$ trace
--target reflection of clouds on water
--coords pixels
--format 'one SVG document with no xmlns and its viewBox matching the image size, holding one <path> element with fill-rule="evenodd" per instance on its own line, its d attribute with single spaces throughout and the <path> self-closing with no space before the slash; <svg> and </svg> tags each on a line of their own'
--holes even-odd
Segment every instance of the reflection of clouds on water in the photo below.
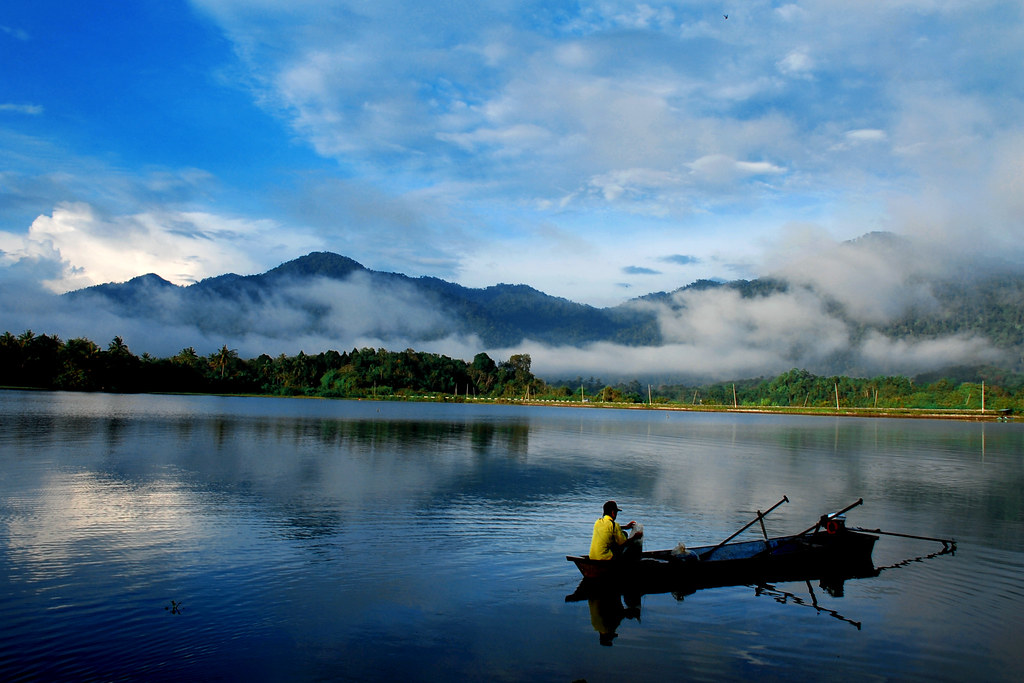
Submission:
<svg viewBox="0 0 1024 683">
<path fill-rule="evenodd" d="M 125 497 L 129 491 L 136 498 L 154 487 L 167 487 L 166 474 L 172 473 L 180 484 L 178 495 L 213 496 L 225 505 L 257 505 L 267 519 L 267 529 L 284 537 L 307 542 L 337 534 L 343 544 L 352 533 L 345 526 L 385 524 L 394 526 L 379 533 L 397 533 L 396 528 L 413 520 L 365 520 L 353 514 L 352 510 L 412 510 L 429 506 L 455 488 L 500 485 L 500 481 L 472 473 L 490 468 L 489 459 L 525 458 L 529 445 L 529 426 L 521 422 L 505 423 L 370 419 L 356 420 L 266 417 L 223 414 L 164 414 L 110 417 L 86 408 L 59 417 L 43 415 L 32 421 L 40 443 L 60 451 L 73 441 L 82 477 L 98 477 L 94 487 L 63 494 L 64 486 L 40 482 L 38 486 L 59 497 L 42 526 L 60 534 L 59 518 L 72 515 L 66 504 L 92 510 L 92 520 L 101 520 L 107 512 L 139 507 L 140 503 Z M 188 514 L 187 502 L 168 504 L 168 509 Z M 137 397 L 143 404 L 154 397 Z"/>
<path fill-rule="evenodd" d="M 16 500 L 7 501 L 12 510 L 6 517 L 8 562 L 21 566 L 26 576 L 47 582 L 69 575 L 82 565 L 92 566 L 97 573 L 115 572 L 129 586 L 134 573 L 162 556 L 188 551 L 182 544 L 201 544 L 218 534 L 200 528 L 192 514 L 197 504 L 192 494 L 172 479 L 139 483 L 101 472 L 56 470 L 45 474 L 34 487 L 42 496 L 29 507 L 24 507 Z"/>
</svg>

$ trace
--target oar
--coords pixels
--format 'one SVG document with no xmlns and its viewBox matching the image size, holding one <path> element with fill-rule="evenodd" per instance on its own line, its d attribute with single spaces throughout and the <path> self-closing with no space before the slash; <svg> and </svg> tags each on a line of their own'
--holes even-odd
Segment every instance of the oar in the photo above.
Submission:
<svg viewBox="0 0 1024 683">
<path fill-rule="evenodd" d="M 863 499 L 859 498 L 856 502 L 837 512 L 824 515 L 812 526 L 800 533 L 795 535 L 797 537 L 805 535 L 814 531 L 821 526 L 821 519 L 838 517 L 853 508 L 863 504 Z"/>
<path fill-rule="evenodd" d="M 762 530 L 764 530 L 762 519 L 776 508 L 782 504 L 789 501 L 786 495 L 781 500 L 772 506 L 763 513 L 759 510 L 757 512 L 757 517 L 748 523 L 740 529 L 707 552 L 702 555 L 700 559 L 703 560 L 753 525 L 761 521 L 762 523 Z"/>
</svg>

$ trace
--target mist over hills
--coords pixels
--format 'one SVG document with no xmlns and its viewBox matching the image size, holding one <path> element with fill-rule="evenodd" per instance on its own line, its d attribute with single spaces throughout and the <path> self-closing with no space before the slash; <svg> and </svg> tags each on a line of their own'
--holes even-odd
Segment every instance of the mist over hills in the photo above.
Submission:
<svg viewBox="0 0 1024 683">
<path fill-rule="evenodd" d="M 312 253 L 257 275 L 227 274 L 178 287 L 154 274 L 66 293 L 62 298 L 77 311 L 89 311 L 90 321 L 124 337 L 137 350 L 168 356 L 189 345 L 204 353 L 225 343 L 244 356 L 365 347 L 414 348 L 468 359 L 482 350 L 501 358 L 511 353 L 531 353 L 535 372 L 552 376 L 642 377 L 657 380 L 766 376 L 800 366 L 813 372 L 871 376 L 878 374 L 916 374 L 953 366 L 995 365 L 1019 372 L 1024 342 L 1024 277 L 1012 268 L 988 266 L 980 271 L 908 258 L 917 248 L 891 235 L 871 234 L 820 257 L 812 266 L 797 263 L 763 278 L 725 282 L 701 280 L 668 292 L 652 293 L 609 308 L 599 308 L 548 295 L 526 285 L 499 284 L 476 290 L 439 279 L 370 270 L 350 258 L 327 252 Z"/>
<path fill-rule="evenodd" d="M 119 313 L 136 318 L 147 318 L 166 325 L 191 320 L 202 333 L 236 338 L 255 332 L 300 337 L 312 334 L 334 336 L 340 341 L 355 335 L 387 342 L 429 343 L 452 336 L 475 337 L 486 348 L 512 347 L 528 339 L 548 344 L 582 345 L 602 340 L 627 345 L 656 344 L 659 340 L 655 314 L 629 306 L 601 309 L 551 296 L 525 285 L 500 284 L 477 290 L 431 277 L 412 278 L 403 274 L 373 271 L 344 256 L 328 252 L 315 252 L 281 265 L 265 273 L 246 276 L 226 274 L 181 287 L 150 273 L 123 283 L 104 284 L 68 293 L 67 298 L 81 302 L 104 300 L 117 307 Z M 290 322 L 286 328 L 271 329 L 271 323 Z"/>
</svg>

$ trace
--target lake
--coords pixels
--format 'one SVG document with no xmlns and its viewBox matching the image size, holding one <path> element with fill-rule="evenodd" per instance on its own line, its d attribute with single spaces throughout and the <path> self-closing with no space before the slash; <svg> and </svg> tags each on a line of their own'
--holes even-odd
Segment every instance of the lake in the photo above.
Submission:
<svg viewBox="0 0 1024 683">
<path fill-rule="evenodd" d="M 0 677 L 4 680 L 582 680 L 952 680 L 1018 681 L 1024 679 L 1024 424 L 459 404 L 0 391 Z M 848 513 L 848 525 L 957 540 L 956 554 L 926 557 L 942 549 L 939 543 L 883 535 L 874 548 L 878 576 L 847 581 L 834 595 L 812 581 L 705 589 L 687 595 L 649 594 L 620 605 L 568 600 L 581 578 L 565 555 L 586 553 L 594 520 L 609 497 L 623 509 L 619 520 L 643 522 L 647 549 L 718 543 L 785 496 L 790 498 L 765 519 L 771 535 L 800 532 L 824 514 L 864 499 Z M 617 636 L 603 646 L 597 627 L 610 621 Z M 757 538 L 757 525 L 739 538 Z"/>
</svg>

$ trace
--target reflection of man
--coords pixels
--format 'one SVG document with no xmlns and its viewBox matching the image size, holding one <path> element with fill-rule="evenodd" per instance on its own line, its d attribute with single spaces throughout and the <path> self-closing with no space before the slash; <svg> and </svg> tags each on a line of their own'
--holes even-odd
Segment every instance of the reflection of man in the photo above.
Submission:
<svg viewBox="0 0 1024 683">
<path fill-rule="evenodd" d="M 624 608 L 618 594 L 593 598 L 588 600 L 592 627 L 598 632 L 601 645 L 611 646 L 614 639 L 618 635 L 616 630 L 624 618 L 640 620 L 640 604 L 627 599 L 627 607 Z"/>
<path fill-rule="evenodd" d="M 639 531 L 629 539 L 622 529 L 632 529 L 637 525 L 634 520 L 621 527 L 616 521 L 617 515 L 621 510 L 613 500 L 609 500 L 604 504 L 602 517 L 595 522 L 589 554 L 590 559 L 599 560 L 610 560 L 621 557 L 639 557 L 642 547 L 642 531 Z"/>
</svg>

